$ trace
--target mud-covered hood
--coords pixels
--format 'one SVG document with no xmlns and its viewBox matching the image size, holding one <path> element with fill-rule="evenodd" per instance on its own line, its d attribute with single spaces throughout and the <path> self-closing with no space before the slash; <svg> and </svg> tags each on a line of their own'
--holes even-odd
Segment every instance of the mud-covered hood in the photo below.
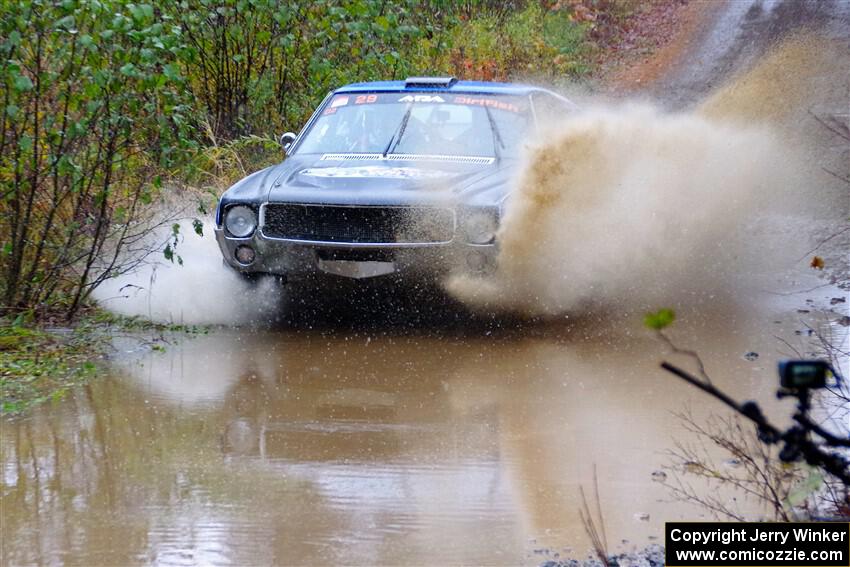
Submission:
<svg viewBox="0 0 850 567">
<path fill-rule="evenodd" d="M 419 156 L 415 158 L 370 156 L 341 159 L 321 155 L 295 156 L 289 158 L 283 163 L 248 177 L 229 190 L 222 199 L 232 201 L 251 198 L 258 201 L 351 204 L 408 204 L 452 200 L 473 204 L 487 205 L 499 203 L 506 193 L 508 184 L 515 170 L 516 159 L 469 158 L 461 160 Z"/>
</svg>

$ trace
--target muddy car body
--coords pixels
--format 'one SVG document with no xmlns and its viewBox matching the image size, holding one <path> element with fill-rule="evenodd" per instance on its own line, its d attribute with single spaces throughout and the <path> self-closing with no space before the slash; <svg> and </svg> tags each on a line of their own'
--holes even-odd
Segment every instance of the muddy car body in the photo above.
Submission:
<svg viewBox="0 0 850 567">
<path fill-rule="evenodd" d="M 508 194 L 508 183 L 516 169 L 524 139 L 541 125 L 543 112 L 567 112 L 574 107 L 568 100 L 545 89 L 515 84 L 458 81 L 452 78 L 418 78 L 401 81 L 351 84 L 329 93 L 298 135 L 285 134 L 280 138 L 288 156 L 285 161 L 244 178 L 223 194 L 216 210 L 216 236 L 226 264 L 246 277 L 269 273 L 294 279 L 323 273 L 356 279 L 394 274 L 438 275 L 454 270 L 484 272 L 493 268 L 497 246 L 495 234 Z"/>
</svg>

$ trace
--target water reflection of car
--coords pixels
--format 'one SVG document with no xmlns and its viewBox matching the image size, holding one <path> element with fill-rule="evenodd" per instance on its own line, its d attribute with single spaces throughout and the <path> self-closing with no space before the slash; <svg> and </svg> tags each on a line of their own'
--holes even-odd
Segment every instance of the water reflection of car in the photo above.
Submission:
<svg viewBox="0 0 850 567">
<path fill-rule="evenodd" d="M 328 94 L 299 135 L 287 133 L 280 138 L 288 156 L 284 162 L 247 176 L 223 194 L 216 211 L 216 236 L 226 264 L 244 276 L 272 274 L 295 278 L 323 272 L 357 279 L 398 273 L 439 274 L 454 270 L 485 272 L 492 268 L 497 247 L 496 233 L 508 193 L 508 183 L 518 164 L 522 142 L 544 122 L 543 116 L 568 112 L 575 108 L 570 101 L 546 89 L 515 84 L 459 81 L 453 78 L 413 78 L 402 81 L 351 84 Z"/>
</svg>

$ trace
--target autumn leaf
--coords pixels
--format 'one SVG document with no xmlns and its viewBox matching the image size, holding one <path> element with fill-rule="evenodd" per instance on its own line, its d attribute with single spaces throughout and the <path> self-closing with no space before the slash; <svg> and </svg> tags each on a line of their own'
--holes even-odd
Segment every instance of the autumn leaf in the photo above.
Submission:
<svg viewBox="0 0 850 567">
<path fill-rule="evenodd" d="M 665 308 L 653 313 L 647 313 L 644 319 L 644 324 L 647 328 L 659 331 L 672 324 L 675 319 L 675 312 L 671 309 Z"/>
<path fill-rule="evenodd" d="M 823 270 L 825 266 L 825 263 L 822 257 L 818 256 L 814 256 L 810 263 L 810 267 L 814 269 Z"/>
</svg>

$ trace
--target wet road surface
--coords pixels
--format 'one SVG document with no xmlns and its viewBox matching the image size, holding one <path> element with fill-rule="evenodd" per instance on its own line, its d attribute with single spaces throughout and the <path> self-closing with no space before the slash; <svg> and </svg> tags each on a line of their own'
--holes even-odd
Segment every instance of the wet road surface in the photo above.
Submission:
<svg viewBox="0 0 850 567">
<path fill-rule="evenodd" d="M 380 319 L 346 330 L 289 326 L 271 330 L 219 330 L 207 335 L 170 337 L 164 352 L 150 350 L 137 335 L 117 339 L 109 379 L 96 380 L 59 404 L 44 406 L 2 427 L 2 555 L 6 564 L 233 564 L 535 564 L 541 547 L 583 557 L 588 543 L 578 518 L 580 485 L 590 490 L 596 466 L 607 532 L 614 550 L 626 551 L 662 535 L 663 521 L 700 517 L 704 512 L 690 505 L 670 503 L 670 494 L 652 478 L 676 440 L 689 440 L 674 413 L 689 407 L 699 417 L 720 408 L 657 369 L 664 347 L 632 318 L 608 317 L 607 323 L 593 318 L 570 323 L 528 325 L 507 332 L 488 322 L 469 323 L 456 329 L 403 330 Z M 685 316 L 674 337 L 686 345 L 698 345 L 717 383 L 735 395 L 765 400 L 770 414 L 777 418 L 774 361 L 779 354 L 773 332 L 799 342 L 800 314 L 765 314 L 772 322 L 767 334 L 736 318 L 732 308 L 712 319 Z M 756 362 L 742 357 L 748 350 L 762 353 Z"/>
</svg>

